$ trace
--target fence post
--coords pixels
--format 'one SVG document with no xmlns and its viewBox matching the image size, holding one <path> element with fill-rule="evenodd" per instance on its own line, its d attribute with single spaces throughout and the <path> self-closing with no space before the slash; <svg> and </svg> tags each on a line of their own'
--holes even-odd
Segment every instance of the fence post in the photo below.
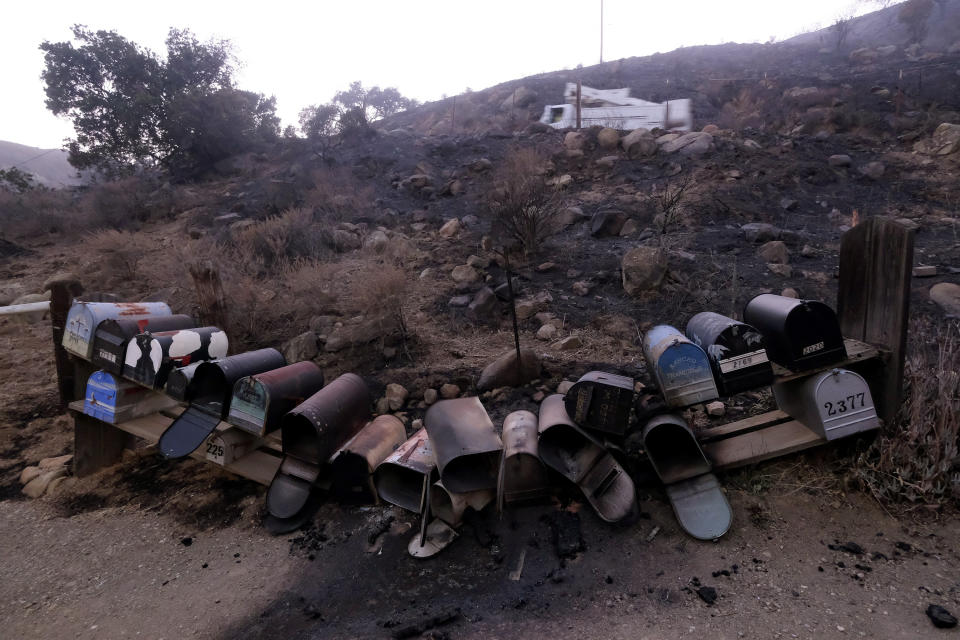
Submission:
<svg viewBox="0 0 960 640">
<path fill-rule="evenodd" d="M 51 291 L 50 314 L 54 347 L 54 355 L 61 409 L 75 399 L 75 377 L 74 366 L 69 355 L 62 345 L 63 337 L 68 313 L 74 298 L 80 296 L 83 292 L 83 287 L 79 280 L 71 273 L 60 273 L 47 280 L 44 285 L 44 290 Z"/>
</svg>

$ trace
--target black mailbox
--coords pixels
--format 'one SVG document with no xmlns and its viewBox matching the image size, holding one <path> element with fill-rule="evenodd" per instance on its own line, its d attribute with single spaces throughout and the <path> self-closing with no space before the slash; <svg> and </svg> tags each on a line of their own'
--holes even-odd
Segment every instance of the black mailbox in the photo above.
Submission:
<svg viewBox="0 0 960 640">
<path fill-rule="evenodd" d="M 107 372 L 118 376 L 122 376 L 127 347 L 130 340 L 141 333 L 169 331 L 193 327 L 196 323 L 187 315 L 168 315 L 166 316 L 150 316 L 138 319 L 120 318 L 103 320 L 96 328 L 92 354 L 92 363 Z"/>
<path fill-rule="evenodd" d="M 687 337 L 706 352 L 721 395 L 726 396 L 771 384 L 773 379 L 773 372 L 766 352 L 764 337 L 756 328 L 714 312 L 701 312 L 692 317 L 686 327 Z"/>
<path fill-rule="evenodd" d="M 197 369 L 202 362 L 197 362 L 186 366 L 174 369 L 168 376 L 165 391 L 167 395 L 176 400 L 182 402 L 186 401 L 190 392 L 190 387 Z"/>
<path fill-rule="evenodd" d="M 123 371 L 124 377 L 146 386 L 159 389 L 166 384 L 168 375 L 174 368 L 188 365 L 194 362 L 200 362 L 225 357 L 228 349 L 228 340 L 225 332 L 216 327 L 209 326 L 171 331 L 143 333 L 136 336 L 128 342 Z"/>
<path fill-rule="evenodd" d="M 831 308 L 822 302 L 811 300 L 802 300 L 771 294 L 762 294 L 750 300 L 744 311 L 744 320 L 762 333 L 766 340 L 766 349 L 770 360 L 792 371 L 802 371 L 832 365 L 846 360 L 847 355 L 837 316 Z"/>
<path fill-rule="evenodd" d="M 232 424 L 255 435 L 262 436 L 278 428 L 284 415 L 323 387 L 324 377 L 321 369 L 311 361 L 303 361 L 276 369 L 242 378 L 235 383 L 227 420 Z"/>
<path fill-rule="evenodd" d="M 565 396 L 564 402 L 567 412 L 579 426 L 616 435 L 623 435 L 628 426 L 632 409 L 634 394 L 634 380 L 628 377 L 599 371 L 592 371 L 582 376 L 571 388 Z"/>
<path fill-rule="evenodd" d="M 371 396 L 366 383 L 356 374 L 348 373 L 340 376 L 321 390 L 315 393 L 285 415 L 281 421 L 283 453 L 314 464 L 325 464 L 333 453 L 358 432 L 370 419 Z"/>
</svg>

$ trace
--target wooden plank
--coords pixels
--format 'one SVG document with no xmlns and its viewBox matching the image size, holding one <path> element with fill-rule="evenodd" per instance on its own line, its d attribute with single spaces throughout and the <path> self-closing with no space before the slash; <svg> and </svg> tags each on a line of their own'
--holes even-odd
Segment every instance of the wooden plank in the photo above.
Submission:
<svg viewBox="0 0 960 640">
<path fill-rule="evenodd" d="M 123 430 L 81 413 L 74 413 L 74 472 L 77 477 L 83 477 L 96 472 L 119 461 L 129 441 L 129 435 Z"/>
<path fill-rule="evenodd" d="M 701 443 L 713 441 L 742 433 L 754 431 L 791 419 L 789 415 L 779 410 L 768 412 L 719 426 L 703 429 L 697 434 L 697 438 Z"/>
<path fill-rule="evenodd" d="M 827 441 L 798 421 L 790 421 L 785 423 L 710 443 L 704 444 L 702 448 L 717 470 L 734 468 L 789 454 L 823 444 Z"/>
<path fill-rule="evenodd" d="M 776 378 L 774 382 L 783 382 L 798 378 L 811 376 L 822 371 L 845 367 L 853 364 L 882 356 L 881 352 L 873 346 L 856 339 L 845 338 L 844 342 L 848 357 L 841 362 L 801 372 L 793 372 L 775 363 L 771 363 Z"/>
</svg>

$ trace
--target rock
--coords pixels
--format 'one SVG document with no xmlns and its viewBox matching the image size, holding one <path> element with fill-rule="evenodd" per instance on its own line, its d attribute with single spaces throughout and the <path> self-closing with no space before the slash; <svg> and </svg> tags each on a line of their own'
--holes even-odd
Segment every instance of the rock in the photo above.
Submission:
<svg viewBox="0 0 960 640">
<path fill-rule="evenodd" d="M 714 401 L 707 404 L 706 408 L 708 415 L 713 416 L 723 416 L 725 413 L 725 404 L 721 401 Z"/>
<path fill-rule="evenodd" d="M 945 629 L 957 627 L 958 619 L 947 610 L 941 606 L 933 604 L 929 604 L 926 613 L 935 627 Z"/>
<path fill-rule="evenodd" d="M 360 237 L 356 234 L 343 229 L 335 229 L 332 233 L 332 239 L 335 251 L 343 253 L 361 248 L 362 244 Z"/>
<path fill-rule="evenodd" d="M 950 155 L 960 150 L 960 124 L 943 123 L 938 126 L 930 140 L 919 141 L 914 146 L 915 151 L 932 155 Z"/>
<path fill-rule="evenodd" d="M 763 148 L 761 144 L 751 139 L 746 139 L 742 142 L 744 147 L 752 150 L 760 150 Z"/>
<path fill-rule="evenodd" d="M 932 277 L 937 275 L 938 271 L 936 265 L 921 265 L 913 268 L 913 277 Z"/>
<path fill-rule="evenodd" d="M 702 132 L 692 132 L 680 136 L 676 139 L 665 143 L 661 148 L 664 153 L 679 153 L 682 155 L 699 155 L 708 152 L 713 146 L 713 137 L 711 134 Z"/>
<path fill-rule="evenodd" d="M 664 145 L 674 141 L 680 138 L 681 134 L 675 133 L 670 133 L 659 136 L 655 140 L 656 144 L 660 147 Z"/>
<path fill-rule="evenodd" d="M 516 313 L 518 321 L 522 321 L 531 318 L 537 313 L 543 310 L 547 305 L 553 301 L 552 295 L 548 292 L 544 291 L 539 293 L 535 296 L 521 299 L 516 302 Z"/>
<path fill-rule="evenodd" d="M 816 249 L 809 244 L 805 244 L 801 250 L 801 256 L 806 258 L 810 258 L 816 256 Z"/>
<path fill-rule="evenodd" d="M 451 238 L 455 236 L 460 232 L 461 227 L 460 220 L 453 218 L 444 223 L 438 232 L 441 237 L 446 238 Z"/>
<path fill-rule="evenodd" d="M 565 395 L 572 388 L 575 383 L 571 381 L 564 380 L 558 384 L 556 389 L 556 393 Z"/>
<path fill-rule="evenodd" d="M 781 234 L 781 230 L 768 223 L 748 223 L 741 226 L 741 229 L 744 233 L 746 240 L 753 243 L 761 242 L 765 242 L 778 239 Z"/>
<path fill-rule="evenodd" d="M 571 131 L 566 134 L 563 142 L 566 149 L 571 150 L 583 150 L 586 145 L 586 136 L 581 132 L 577 132 Z"/>
<path fill-rule="evenodd" d="M 544 262 L 537 266 L 535 269 L 537 272 L 542 273 L 550 271 L 556 267 L 556 264 L 553 262 Z"/>
<path fill-rule="evenodd" d="M 655 155 L 658 149 L 656 140 L 648 130 L 640 128 L 631 132 L 619 142 L 626 153 L 627 157 L 633 159 L 644 157 L 649 157 Z"/>
<path fill-rule="evenodd" d="M 519 363 L 516 350 L 512 349 L 484 368 L 477 383 L 477 390 L 481 392 L 501 387 L 516 387 L 540 377 L 541 367 L 540 359 L 535 352 L 529 349 L 521 349 Z"/>
<path fill-rule="evenodd" d="M 572 287 L 572 291 L 577 295 L 582 296 L 588 296 L 592 288 L 592 284 L 587 281 L 578 281 L 573 283 Z"/>
<path fill-rule="evenodd" d="M 568 207 L 559 211 L 553 221 L 554 229 L 561 230 L 590 217 L 590 216 L 584 213 L 581 207 Z"/>
<path fill-rule="evenodd" d="M 379 415 L 383 415 L 390 412 L 389 400 L 385 397 L 381 397 L 375 404 L 375 414 Z"/>
<path fill-rule="evenodd" d="M 451 277 L 457 284 L 466 284 L 478 282 L 480 281 L 480 274 L 472 267 L 468 265 L 459 265 L 451 271 Z"/>
<path fill-rule="evenodd" d="M 668 263 L 666 252 L 662 248 L 641 246 L 630 250 L 624 255 L 621 263 L 623 288 L 627 294 L 631 296 L 658 289 L 663 281 L 667 271 Z"/>
<path fill-rule="evenodd" d="M 608 210 L 603 210 L 595 213 L 591 220 L 591 234 L 596 237 L 604 237 L 617 236 L 621 231 L 628 218 L 626 214 L 620 211 Z"/>
<path fill-rule="evenodd" d="M 384 336 L 383 319 L 375 316 L 358 323 L 345 325 L 335 328 L 327 338 L 323 349 L 328 352 L 336 352 L 350 347 L 362 345 Z"/>
<path fill-rule="evenodd" d="M 20 485 L 26 485 L 41 474 L 42 472 L 39 466 L 27 466 L 22 471 L 19 478 Z"/>
<path fill-rule="evenodd" d="M 623 225 L 619 233 L 620 237 L 624 237 L 632 235 L 636 233 L 640 230 L 639 224 L 633 219 L 628 219 Z"/>
<path fill-rule="evenodd" d="M 779 240 L 775 240 L 764 243 L 758 250 L 756 254 L 767 263 L 784 264 L 789 264 L 789 252 L 785 243 Z"/>
<path fill-rule="evenodd" d="M 552 324 L 545 324 L 536 332 L 536 338 L 543 341 L 549 341 L 554 339 L 558 332 L 557 327 Z"/>
<path fill-rule="evenodd" d="M 707 124 L 700 130 L 705 133 L 714 134 L 719 133 L 720 129 L 717 125 L 713 124 Z"/>
<path fill-rule="evenodd" d="M 479 269 L 485 269 L 489 267 L 490 261 L 488 258 L 475 255 L 470 255 L 467 260 L 466 264 L 472 267 Z"/>
<path fill-rule="evenodd" d="M 797 299 L 800 299 L 799 293 L 793 288 L 784 288 L 780 295 L 786 297 Z"/>
<path fill-rule="evenodd" d="M 697 595 L 709 606 L 713 605 L 716 600 L 717 600 L 718 596 L 716 589 L 708 586 L 702 586 L 697 589 Z"/>
<path fill-rule="evenodd" d="M 619 160 L 619 156 L 614 155 L 610 155 L 599 158 L 600 159 L 596 160 L 595 165 L 602 168 L 613 168 Z"/>
<path fill-rule="evenodd" d="M 42 459 L 38 464 L 38 468 L 42 471 L 53 469 L 63 466 L 69 465 L 73 459 L 73 454 L 64 454 L 66 455 Z"/>
<path fill-rule="evenodd" d="M 582 341 L 578 336 L 572 335 L 574 336 L 569 336 L 557 342 L 552 345 L 553 348 L 560 351 L 570 351 L 578 349 L 582 346 Z"/>
<path fill-rule="evenodd" d="M 493 290 L 489 287 L 484 287 L 476 293 L 467 310 L 467 316 L 479 322 L 495 321 L 499 321 L 500 302 Z"/>
<path fill-rule="evenodd" d="M 14 300 L 23 295 L 23 285 L 19 282 L 9 281 L 7 282 L 0 283 L 0 306 L 6 306 L 12 303 Z"/>
<path fill-rule="evenodd" d="M 458 385 L 447 383 L 442 385 L 440 389 L 440 397 L 444 399 L 452 399 L 457 398 L 460 394 L 460 389 Z"/>
<path fill-rule="evenodd" d="M 481 158 L 469 164 L 469 168 L 473 171 L 477 173 L 483 173 L 489 171 L 494 167 L 492 161 L 487 158 Z"/>
<path fill-rule="evenodd" d="M 288 364 L 309 360 L 311 360 L 317 356 L 319 352 L 317 334 L 312 331 L 307 331 L 286 342 L 283 346 L 281 350 Z"/>
<path fill-rule="evenodd" d="M 885 170 L 885 165 L 881 162 L 874 161 L 866 164 L 859 167 L 859 172 L 863 175 L 874 180 L 878 180 L 883 177 Z"/>
<path fill-rule="evenodd" d="M 387 400 L 390 411 L 398 411 L 403 407 L 409 394 L 408 390 L 400 384 L 395 383 L 391 383 L 386 386 L 385 397 Z"/>
<path fill-rule="evenodd" d="M 537 92 L 524 86 L 520 86 L 504 99 L 501 105 L 501 110 L 520 109 L 525 108 L 536 102 L 538 96 Z"/>
<path fill-rule="evenodd" d="M 788 211 L 792 211 L 797 209 L 798 203 L 797 201 L 789 198 L 782 198 L 780 201 L 780 206 L 783 210 Z"/>
<path fill-rule="evenodd" d="M 429 188 L 432 188 L 434 180 L 431 176 L 425 173 L 417 173 L 410 176 L 407 180 L 408 184 L 415 189 L 422 190 Z"/>
<path fill-rule="evenodd" d="M 450 298 L 448 305 L 456 308 L 462 307 L 466 307 L 470 304 L 472 300 L 469 295 L 460 295 Z"/>
<path fill-rule="evenodd" d="M 960 285 L 952 283 L 940 283 L 931 287 L 929 294 L 930 299 L 941 307 L 948 315 L 960 317 Z"/>
<path fill-rule="evenodd" d="M 845 154 L 836 154 L 832 155 L 828 158 L 828 162 L 830 166 L 839 167 L 848 167 L 852 165 L 852 160 L 850 156 Z"/>
<path fill-rule="evenodd" d="M 569 174 L 562 174 L 556 181 L 556 186 L 561 189 L 564 189 L 570 186 L 574 181 L 573 177 Z"/>
<path fill-rule="evenodd" d="M 67 467 L 61 466 L 43 472 L 26 484 L 22 489 L 22 493 L 27 496 L 34 499 L 41 497 L 47 490 L 53 480 L 63 477 L 67 475 Z"/>
<path fill-rule="evenodd" d="M 597 142 L 600 148 L 604 150 L 612 150 L 618 148 L 620 141 L 620 135 L 618 131 L 612 128 L 607 127 L 600 130 L 597 134 Z"/>
<path fill-rule="evenodd" d="M 428 406 L 434 404 L 438 399 L 439 395 L 437 389 L 429 388 L 424 391 L 424 401 Z"/>
<path fill-rule="evenodd" d="M 775 263 L 768 263 L 766 266 L 771 272 L 780 276 L 788 278 L 792 276 L 792 268 L 789 264 Z"/>
<path fill-rule="evenodd" d="M 382 253 L 389 243 L 389 239 L 386 233 L 381 230 L 375 230 L 364 239 L 363 246 L 366 249 L 371 250 L 377 253 Z"/>
<path fill-rule="evenodd" d="M 332 331 L 338 319 L 336 316 L 328 315 L 316 315 L 311 317 L 308 323 L 309 330 L 315 333 L 325 335 Z"/>
</svg>

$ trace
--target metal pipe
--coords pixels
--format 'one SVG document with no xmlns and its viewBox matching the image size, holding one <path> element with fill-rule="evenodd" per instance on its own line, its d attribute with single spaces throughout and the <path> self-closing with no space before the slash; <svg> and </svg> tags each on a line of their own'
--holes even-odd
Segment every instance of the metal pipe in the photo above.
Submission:
<svg viewBox="0 0 960 640">
<path fill-rule="evenodd" d="M 39 311 L 48 311 L 50 308 L 50 301 L 40 301 L 42 302 L 27 303 L 0 307 L 0 316 L 7 315 L 15 315 L 29 313 Z"/>
</svg>

